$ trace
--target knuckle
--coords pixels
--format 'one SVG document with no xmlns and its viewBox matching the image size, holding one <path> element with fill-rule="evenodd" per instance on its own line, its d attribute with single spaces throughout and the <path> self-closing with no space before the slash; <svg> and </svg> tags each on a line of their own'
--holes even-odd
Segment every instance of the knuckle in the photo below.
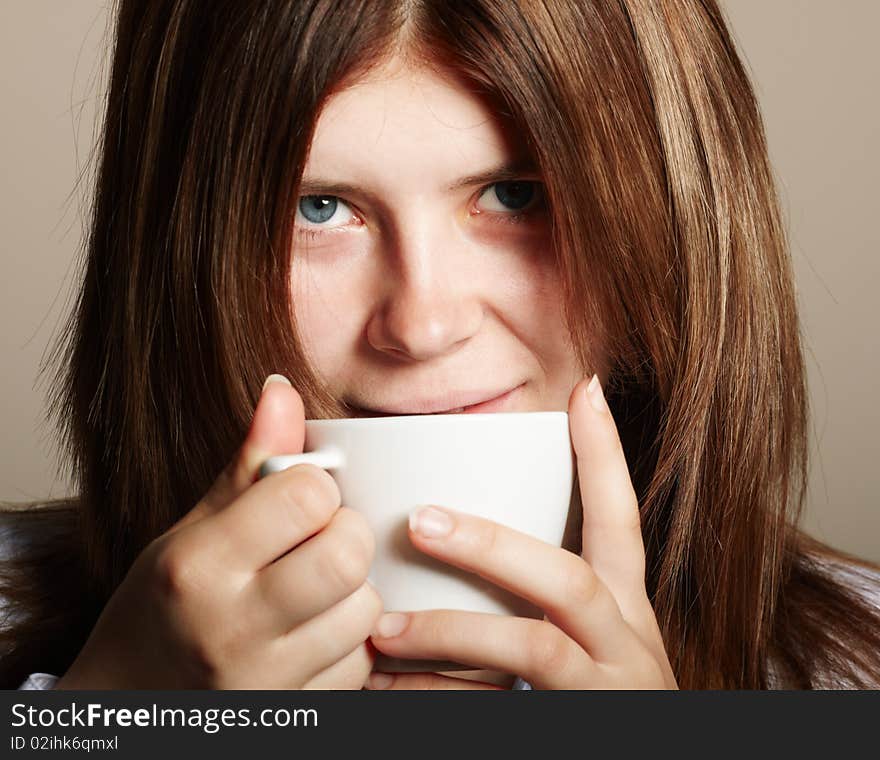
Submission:
<svg viewBox="0 0 880 760">
<path fill-rule="evenodd" d="M 534 672 L 551 673 L 556 673 L 564 671 L 568 665 L 571 657 L 571 648 L 567 637 L 553 626 L 542 622 L 537 622 L 530 636 L 530 663 Z"/>
<path fill-rule="evenodd" d="M 589 606 L 594 604 L 599 600 L 602 590 L 601 582 L 596 575 L 582 559 L 572 556 L 564 578 L 565 601 L 573 606 Z"/>
<path fill-rule="evenodd" d="M 314 465 L 305 464 L 290 468 L 288 477 L 278 479 L 279 497 L 287 513 L 299 528 L 319 528 L 325 526 L 341 502 L 338 488 L 330 475 Z"/>
<path fill-rule="evenodd" d="M 366 582 L 363 587 L 363 592 L 366 598 L 367 615 L 372 629 L 372 626 L 384 612 L 384 603 L 381 597 L 373 586 Z"/>
<path fill-rule="evenodd" d="M 479 521 L 474 523 L 471 532 L 474 552 L 478 556 L 491 556 L 495 549 L 498 537 L 498 529 L 494 523 L 487 521 Z"/>
<path fill-rule="evenodd" d="M 172 600 L 179 600 L 190 596 L 199 585 L 198 580 L 202 574 L 192 556 L 180 542 L 168 542 L 157 550 L 154 562 L 154 578 L 162 597 Z"/>
<path fill-rule="evenodd" d="M 314 484 L 315 488 L 323 490 L 324 498 L 331 504 L 333 509 L 338 508 L 341 503 L 341 495 L 338 485 L 334 479 L 326 470 L 311 464 L 305 464 L 299 466 L 302 472 L 307 475 Z"/>
<path fill-rule="evenodd" d="M 220 663 L 224 660 L 217 654 L 213 643 L 204 638 L 199 638 L 189 642 L 186 652 L 187 656 L 185 661 L 195 682 L 212 688 L 221 683 L 222 669 Z"/>
<path fill-rule="evenodd" d="M 641 516 L 637 497 L 631 483 L 627 482 L 623 488 L 619 498 L 620 503 L 625 506 L 622 510 L 621 525 L 621 529 L 641 535 Z"/>
<path fill-rule="evenodd" d="M 368 568 L 371 563 L 375 554 L 375 539 L 373 531 L 365 516 L 361 513 L 346 507 L 340 507 L 335 519 L 339 521 L 345 526 L 346 536 L 351 543 L 353 550 L 359 553 Z"/>
<path fill-rule="evenodd" d="M 351 540 L 348 535 L 327 544 L 324 553 L 324 567 L 325 573 L 336 586 L 348 591 L 352 591 L 360 587 L 366 579 L 369 569 L 371 557 L 365 550 L 363 542 L 356 540 Z"/>
<path fill-rule="evenodd" d="M 381 598 L 369 583 L 364 583 L 352 596 L 353 606 L 351 620 L 352 630 L 357 640 L 362 641 L 368 639 L 377 621 L 384 611 L 384 605 Z"/>
</svg>

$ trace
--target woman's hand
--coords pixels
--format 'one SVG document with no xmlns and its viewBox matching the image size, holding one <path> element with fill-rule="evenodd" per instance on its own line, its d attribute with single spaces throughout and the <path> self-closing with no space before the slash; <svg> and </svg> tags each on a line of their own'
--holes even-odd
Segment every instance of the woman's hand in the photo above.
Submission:
<svg viewBox="0 0 880 760">
<path fill-rule="evenodd" d="M 615 424 L 596 378 L 589 386 L 584 380 L 575 387 L 569 401 L 570 428 L 576 456 L 583 512 L 582 557 L 487 520 L 432 506 L 411 517 L 410 539 L 424 553 L 472 572 L 534 603 L 546 613 L 543 620 L 448 610 L 384 614 L 371 637 L 376 648 L 391 657 L 448 660 L 478 668 L 519 675 L 538 689 L 607 689 L 678 688 L 645 587 L 645 559 L 637 501 Z M 436 674 L 373 674 L 370 688 L 422 689 L 497 688 L 493 686 Z"/>
<path fill-rule="evenodd" d="M 340 493 L 331 475 L 312 465 L 299 465 L 254 482 L 260 463 L 273 454 L 303 451 L 304 417 L 302 400 L 287 382 L 270 382 L 265 387 L 243 446 L 203 499 L 187 515 L 143 551 L 106 606 L 81 653 L 55 688 L 171 689 L 178 688 L 249 689 L 362 688 L 375 656 L 365 641 L 382 611 L 381 599 L 366 580 L 374 549 L 373 535 L 362 515 L 340 507 Z"/>
</svg>

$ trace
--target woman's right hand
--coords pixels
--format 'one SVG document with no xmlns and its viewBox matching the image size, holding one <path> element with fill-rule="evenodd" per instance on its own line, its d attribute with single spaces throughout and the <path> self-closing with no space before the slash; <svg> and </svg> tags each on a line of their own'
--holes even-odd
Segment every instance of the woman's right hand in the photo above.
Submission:
<svg viewBox="0 0 880 760">
<path fill-rule="evenodd" d="M 244 444 L 202 500 L 167 532 L 146 546 L 106 605 L 83 649 L 55 688 L 84 689 L 327 689 L 362 688 L 370 672 L 374 654 L 367 640 L 382 610 L 382 600 L 366 580 L 374 549 L 374 538 L 363 516 L 340 505 L 340 492 L 331 475 L 312 465 L 299 465 L 255 481 L 260 464 L 271 455 L 302 452 L 305 416 L 300 396 L 282 377 L 266 384 Z"/>
</svg>

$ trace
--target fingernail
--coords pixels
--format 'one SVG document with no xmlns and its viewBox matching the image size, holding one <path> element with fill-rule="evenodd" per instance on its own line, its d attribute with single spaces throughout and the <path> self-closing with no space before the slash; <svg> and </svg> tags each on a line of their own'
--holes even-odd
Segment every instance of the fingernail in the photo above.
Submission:
<svg viewBox="0 0 880 760">
<path fill-rule="evenodd" d="M 402 613 L 392 612 L 383 614 L 377 622 L 373 631 L 372 636 L 378 638 L 388 638 L 396 636 L 403 632 L 409 621 L 409 615 Z"/>
<path fill-rule="evenodd" d="M 270 374 L 266 379 L 263 385 L 261 392 L 265 391 L 268 385 L 272 383 L 282 383 L 291 386 L 290 382 L 285 376 L 278 374 Z"/>
<path fill-rule="evenodd" d="M 598 412 L 603 413 L 609 412 L 609 410 L 597 375 L 595 373 L 587 387 L 587 395 L 593 408 Z"/>
<path fill-rule="evenodd" d="M 393 676 L 385 673 L 375 672 L 369 676 L 367 683 L 367 688 L 371 690 L 381 690 L 390 688 L 394 680 Z"/>
<path fill-rule="evenodd" d="M 446 513 L 432 507 L 425 507 L 411 513 L 409 517 L 409 529 L 426 538 L 438 538 L 447 536 L 452 532 L 454 525 L 452 518 Z"/>
</svg>

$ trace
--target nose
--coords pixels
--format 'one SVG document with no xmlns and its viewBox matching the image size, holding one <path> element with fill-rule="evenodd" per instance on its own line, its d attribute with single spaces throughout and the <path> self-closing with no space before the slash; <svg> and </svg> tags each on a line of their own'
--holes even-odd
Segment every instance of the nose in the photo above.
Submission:
<svg viewBox="0 0 880 760">
<path fill-rule="evenodd" d="M 453 353 L 479 331 L 483 316 L 483 305 L 471 267 L 463 264 L 463 243 L 451 229 L 444 235 L 433 235 L 423 227 L 421 231 L 396 236 L 392 250 L 387 258 L 390 270 L 384 279 L 377 302 L 367 326 L 367 339 L 374 349 L 400 359 L 423 361 Z"/>
</svg>

